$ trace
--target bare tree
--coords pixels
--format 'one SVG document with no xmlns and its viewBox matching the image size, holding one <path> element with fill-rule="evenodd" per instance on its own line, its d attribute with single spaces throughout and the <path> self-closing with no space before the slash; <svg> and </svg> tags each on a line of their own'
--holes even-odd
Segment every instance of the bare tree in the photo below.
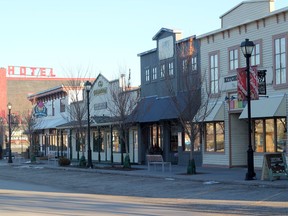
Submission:
<svg viewBox="0 0 288 216">
<path fill-rule="evenodd" d="M 130 70 L 129 72 L 129 76 L 127 80 L 125 78 L 125 74 L 121 74 L 119 82 L 115 82 L 111 84 L 110 88 L 111 100 L 108 106 L 108 108 L 112 115 L 116 120 L 115 124 L 118 128 L 120 137 L 121 145 L 121 161 L 123 165 L 123 154 L 125 150 L 125 156 L 124 165 L 125 169 L 130 167 L 130 158 L 128 150 L 128 132 L 133 122 L 131 115 L 139 99 L 139 88 L 132 88 L 130 85 Z M 124 147 L 125 145 L 125 149 L 123 149 Z"/>
<path fill-rule="evenodd" d="M 80 159 L 80 166 L 86 166 L 86 160 L 84 154 L 86 150 L 87 128 L 87 104 L 84 99 L 86 97 L 84 84 L 87 80 L 91 81 L 92 79 L 86 77 L 90 72 L 90 68 L 83 70 L 81 67 L 75 70 L 69 69 L 68 72 L 70 79 L 63 84 L 64 89 L 67 94 L 67 99 L 65 102 L 65 113 L 69 115 L 62 115 L 69 123 L 70 121 L 71 126 L 75 131 L 75 136 L 71 136 L 76 141 L 77 157 L 78 161 Z M 79 157 L 80 150 L 82 153 L 81 160 Z M 75 75 L 72 71 L 76 71 L 76 75 Z"/>
<path fill-rule="evenodd" d="M 36 118 L 33 114 L 33 110 L 28 110 L 28 111 L 23 113 L 22 116 L 22 121 L 21 126 L 23 130 L 25 135 L 27 135 L 28 140 L 29 144 L 29 151 L 30 155 L 27 156 L 30 157 L 31 162 L 35 162 L 36 160 L 35 156 L 36 156 L 40 146 L 39 147 L 39 142 L 36 142 L 33 138 L 33 134 L 35 133 L 37 126 L 41 124 L 42 120 L 41 118 Z"/>
<path fill-rule="evenodd" d="M 196 169 L 194 153 L 195 149 L 195 142 L 200 146 L 203 127 L 203 122 L 213 107 L 209 106 L 210 95 L 206 80 L 206 74 L 201 75 L 197 62 L 197 55 L 193 39 L 192 37 L 177 44 L 176 48 L 177 52 L 178 72 L 178 79 L 177 88 L 172 83 L 168 75 L 167 80 L 167 85 L 173 104 L 177 111 L 179 123 L 180 123 L 184 133 L 189 137 L 190 143 L 190 157 L 187 170 L 187 174 L 196 174 Z"/>
</svg>

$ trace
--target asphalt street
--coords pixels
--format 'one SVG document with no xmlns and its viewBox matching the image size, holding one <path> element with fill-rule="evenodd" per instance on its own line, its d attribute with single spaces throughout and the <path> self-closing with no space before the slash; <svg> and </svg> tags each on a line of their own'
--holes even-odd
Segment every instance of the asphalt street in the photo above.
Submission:
<svg viewBox="0 0 288 216">
<path fill-rule="evenodd" d="M 47 167 L 40 165 L 25 165 L 0 166 L 0 172 L 1 188 L 0 194 L 3 200 L 3 190 L 7 190 L 13 188 L 18 190 L 38 192 L 61 193 L 70 194 L 77 197 L 85 195 L 90 196 L 95 196 L 92 201 L 96 203 L 103 197 L 108 200 L 121 199 L 129 203 L 137 202 L 143 204 L 140 208 L 145 209 L 150 205 L 162 209 L 159 214 L 154 212 L 153 209 L 148 213 L 143 215 L 164 215 L 161 211 L 169 207 L 170 211 L 175 213 L 181 209 L 182 213 L 176 215 L 210 215 L 288 215 L 288 195 L 286 186 L 278 187 L 272 187 L 268 184 L 239 184 L 233 180 L 230 184 L 226 182 L 192 180 L 189 178 L 177 178 L 172 176 L 150 175 L 145 176 L 143 171 L 139 170 L 137 176 L 134 171 L 102 172 L 98 172 L 92 169 L 68 169 Z M 129 210 L 125 213 L 118 214 L 115 211 L 112 215 L 128 215 L 130 207 L 126 206 Z M 165 215 L 170 215 L 166 210 Z M 2 203 L 1 209 L 5 208 Z M 10 181 L 10 186 L 6 183 Z M 22 185 L 27 183 L 29 186 Z M 26 199 L 30 199 L 29 195 Z M 45 206 L 47 203 L 41 204 Z M 106 203 L 107 207 L 110 203 Z"/>
</svg>

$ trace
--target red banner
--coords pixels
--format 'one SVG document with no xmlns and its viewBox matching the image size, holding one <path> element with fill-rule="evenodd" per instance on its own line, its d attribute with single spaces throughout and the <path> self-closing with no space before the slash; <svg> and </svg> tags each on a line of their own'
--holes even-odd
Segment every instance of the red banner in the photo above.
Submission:
<svg viewBox="0 0 288 216">
<path fill-rule="evenodd" d="M 247 99 L 247 76 L 246 67 L 242 68 L 237 68 L 237 86 L 238 100 L 241 100 L 246 101 Z M 250 67 L 250 96 L 251 100 L 255 100 L 259 99 L 258 86 L 257 67 L 253 66 L 255 67 Z"/>
</svg>

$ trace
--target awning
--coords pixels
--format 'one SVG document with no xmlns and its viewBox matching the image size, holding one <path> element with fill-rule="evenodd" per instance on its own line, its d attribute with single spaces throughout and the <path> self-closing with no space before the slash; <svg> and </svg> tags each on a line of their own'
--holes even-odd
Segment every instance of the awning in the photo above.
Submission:
<svg viewBox="0 0 288 216">
<path fill-rule="evenodd" d="M 174 119 L 178 118 L 177 110 L 171 98 L 169 97 L 149 97 L 147 98 L 143 98 L 138 104 L 136 109 L 136 113 L 133 116 L 133 120 L 137 122 L 143 123 L 148 122 L 156 122 L 162 120 Z"/>
<path fill-rule="evenodd" d="M 256 100 L 252 100 L 251 103 L 251 118 L 258 118 L 285 117 L 286 115 L 286 101 L 284 96 L 280 96 L 282 97 L 271 97 L 263 99 Z M 240 119 L 248 119 L 247 108 L 248 110 L 247 105 L 246 105 L 241 114 L 239 118 Z"/>
<path fill-rule="evenodd" d="M 36 130 L 43 129 L 53 129 L 55 128 L 59 125 L 63 124 L 67 122 L 67 120 L 62 117 L 58 118 L 40 118 L 36 120 L 38 121 L 35 127 Z"/>
<path fill-rule="evenodd" d="M 224 121 L 224 105 L 222 101 L 220 102 L 218 102 L 210 103 L 206 106 L 199 110 L 198 114 L 195 117 L 195 121 L 200 122 L 207 122 L 220 121 Z"/>
</svg>

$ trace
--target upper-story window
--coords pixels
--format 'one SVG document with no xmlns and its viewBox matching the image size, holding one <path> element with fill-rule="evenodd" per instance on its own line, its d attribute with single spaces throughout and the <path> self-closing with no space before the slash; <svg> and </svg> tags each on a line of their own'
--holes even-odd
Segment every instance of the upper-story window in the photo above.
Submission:
<svg viewBox="0 0 288 216">
<path fill-rule="evenodd" d="M 148 67 L 146 70 L 145 68 L 145 81 L 148 82 L 150 81 L 150 71 Z"/>
<path fill-rule="evenodd" d="M 157 78 L 157 67 L 153 67 L 152 72 L 152 80 L 156 80 Z"/>
<path fill-rule="evenodd" d="M 210 54 L 209 59 L 209 68 L 210 66 L 209 74 L 210 92 L 211 94 L 215 94 L 219 93 L 219 54 L 218 52 L 214 52 Z"/>
<path fill-rule="evenodd" d="M 174 67 L 173 62 L 171 62 L 168 64 L 169 76 L 173 76 L 174 74 Z"/>
<path fill-rule="evenodd" d="M 60 99 L 60 112 L 65 112 L 65 103 L 64 99 Z"/>
<path fill-rule="evenodd" d="M 229 71 L 232 72 L 230 71 L 234 71 L 238 68 L 239 62 L 239 48 L 237 47 L 238 48 L 232 47 L 234 48 L 229 48 Z"/>
<path fill-rule="evenodd" d="M 286 73 L 287 68 L 286 57 L 286 39 L 284 35 L 283 37 L 279 37 L 274 39 L 274 59 L 275 71 L 275 75 L 276 85 L 281 84 L 286 84 L 287 80 Z"/>
<path fill-rule="evenodd" d="M 191 58 L 191 63 L 192 71 L 198 70 L 197 69 L 197 57 L 196 56 Z"/>
<path fill-rule="evenodd" d="M 52 100 L 51 103 L 51 107 L 52 107 L 51 111 L 51 115 L 54 116 L 55 116 L 55 109 L 54 100 Z"/>
<path fill-rule="evenodd" d="M 251 64 L 252 66 L 256 65 L 260 65 L 260 45 L 259 43 L 255 43 L 255 46 L 251 55 Z"/>
<path fill-rule="evenodd" d="M 165 64 L 162 64 L 160 70 L 160 77 L 163 78 L 165 77 Z"/>
<path fill-rule="evenodd" d="M 183 59 L 182 62 L 182 69 L 183 73 L 187 73 L 188 71 L 188 63 L 187 59 Z"/>
</svg>

